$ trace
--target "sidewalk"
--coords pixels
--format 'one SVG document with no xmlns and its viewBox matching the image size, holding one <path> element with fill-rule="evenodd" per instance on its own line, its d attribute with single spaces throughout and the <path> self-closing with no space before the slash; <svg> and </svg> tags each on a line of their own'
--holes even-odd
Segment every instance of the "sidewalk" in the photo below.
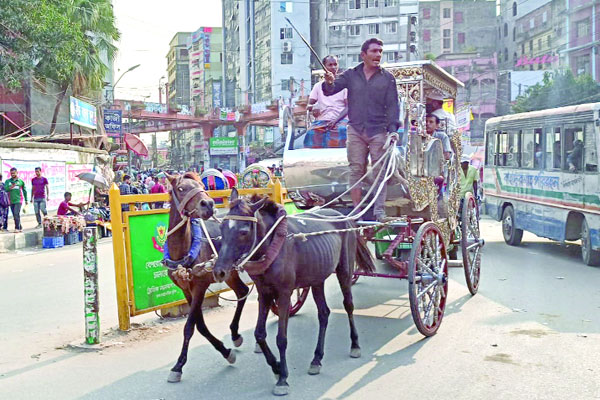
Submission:
<svg viewBox="0 0 600 400">
<path fill-rule="evenodd" d="M 21 224 L 23 228 L 23 232 L 19 233 L 14 233 L 14 219 L 12 218 L 12 214 L 9 214 L 8 227 L 8 232 L 0 232 L 0 253 L 3 253 L 29 247 L 41 246 L 42 243 L 43 231 L 41 227 L 36 229 L 37 223 L 35 215 L 26 215 L 21 217 Z"/>
</svg>

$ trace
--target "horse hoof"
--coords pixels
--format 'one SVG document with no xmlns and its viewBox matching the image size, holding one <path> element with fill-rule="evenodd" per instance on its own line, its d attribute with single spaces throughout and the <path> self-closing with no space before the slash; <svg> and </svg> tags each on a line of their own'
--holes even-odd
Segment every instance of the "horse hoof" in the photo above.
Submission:
<svg viewBox="0 0 600 400">
<path fill-rule="evenodd" d="M 351 348 L 350 357 L 353 358 L 360 358 L 361 356 L 361 349 L 359 348 L 353 348 L 352 350 Z"/>
<path fill-rule="evenodd" d="M 310 375 L 317 375 L 320 373 L 321 365 L 313 365 L 311 364 L 309 368 L 308 373 Z"/>
<path fill-rule="evenodd" d="M 170 383 L 176 383 L 181 381 L 182 373 L 183 372 L 171 371 L 170 372 L 169 376 L 167 380 Z"/>
<path fill-rule="evenodd" d="M 242 345 L 243 341 L 243 337 L 241 335 L 239 338 L 233 341 L 234 346 L 236 347 L 240 347 Z"/>
<path fill-rule="evenodd" d="M 230 364 L 234 364 L 236 361 L 236 356 L 235 352 L 232 351 L 234 350 L 230 350 L 230 353 L 228 357 L 226 358 L 227 360 Z"/>
<path fill-rule="evenodd" d="M 259 344 L 257 342 L 255 345 L 254 353 L 259 354 L 263 353 L 262 352 L 262 350 Z"/>
<path fill-rule="evenodd" d="M 289 386 L 287 385 L 280 385 L 282 386 L 276 385 L 273 390 L 273 394 L 277 396 L 284 396 L 289 394 Z"/>
</svg>

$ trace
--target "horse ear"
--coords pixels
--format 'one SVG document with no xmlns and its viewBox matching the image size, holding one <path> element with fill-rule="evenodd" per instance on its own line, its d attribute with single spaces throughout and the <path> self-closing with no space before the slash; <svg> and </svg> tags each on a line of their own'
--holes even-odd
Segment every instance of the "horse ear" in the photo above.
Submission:
<svg viewBox="0 0 600 400">
<path fill-rule="evenodd" d="M 165 172 L 165 176 L 168 181 L 173 185 L 174 181 L 177 179 L 177 175 L 171 175 Z"/>
<path fill-rule="evenodd" d="M 231 192 L 231 194 L 229 200 L 230 203 L 233 202 L 239 198 L 239 194 L 236 188 L 233 188 Z"/>
<path fill-rule="evenodd" d="M 261 209 L 265 204 L 268 199 L 267 197 L 263 197 L 263 198 L 254 203 L 253 202 L 250 206 L 253 212 L 255 213 Z"/>
</svg>

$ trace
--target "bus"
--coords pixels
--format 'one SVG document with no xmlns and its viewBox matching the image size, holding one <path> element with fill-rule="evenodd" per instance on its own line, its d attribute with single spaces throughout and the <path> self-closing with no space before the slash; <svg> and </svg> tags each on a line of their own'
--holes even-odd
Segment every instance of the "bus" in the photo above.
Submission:
<svg viewBox="0 0 600 400">
<path fill-rule="evenodd" d="M 503 236 L 506 243 L 515 246 L 520 245 L 524 230 L 555 241 L 581 241 L 581 252 L 584 263 L 590 265 L 600 265 L 600 176 L 598 170 L 598 153 L 600 149 L 600 103 L 591 103 L 491 118 L 485 124 L 485 163 L 483 181 L 486 213 L 502 223 Z"/>
</svg>

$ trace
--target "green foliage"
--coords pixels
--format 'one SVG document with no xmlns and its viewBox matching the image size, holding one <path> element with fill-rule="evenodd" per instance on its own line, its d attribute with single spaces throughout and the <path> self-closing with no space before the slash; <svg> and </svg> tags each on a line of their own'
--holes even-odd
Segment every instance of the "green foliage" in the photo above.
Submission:
<svg viewBox="0 0 600 400">
<path fill-rule="evenodd" d="M 600 86 L 590 75 L 585 74 L 575 77 L 570 70 L 563 71 L 545 72 L 542 82 L 529 87 L 522 96 L 517 97 L 516 101 L 512 108 L 513 112 L 518 113 L 545 109 L 600 101 Z"/>
</svg>

